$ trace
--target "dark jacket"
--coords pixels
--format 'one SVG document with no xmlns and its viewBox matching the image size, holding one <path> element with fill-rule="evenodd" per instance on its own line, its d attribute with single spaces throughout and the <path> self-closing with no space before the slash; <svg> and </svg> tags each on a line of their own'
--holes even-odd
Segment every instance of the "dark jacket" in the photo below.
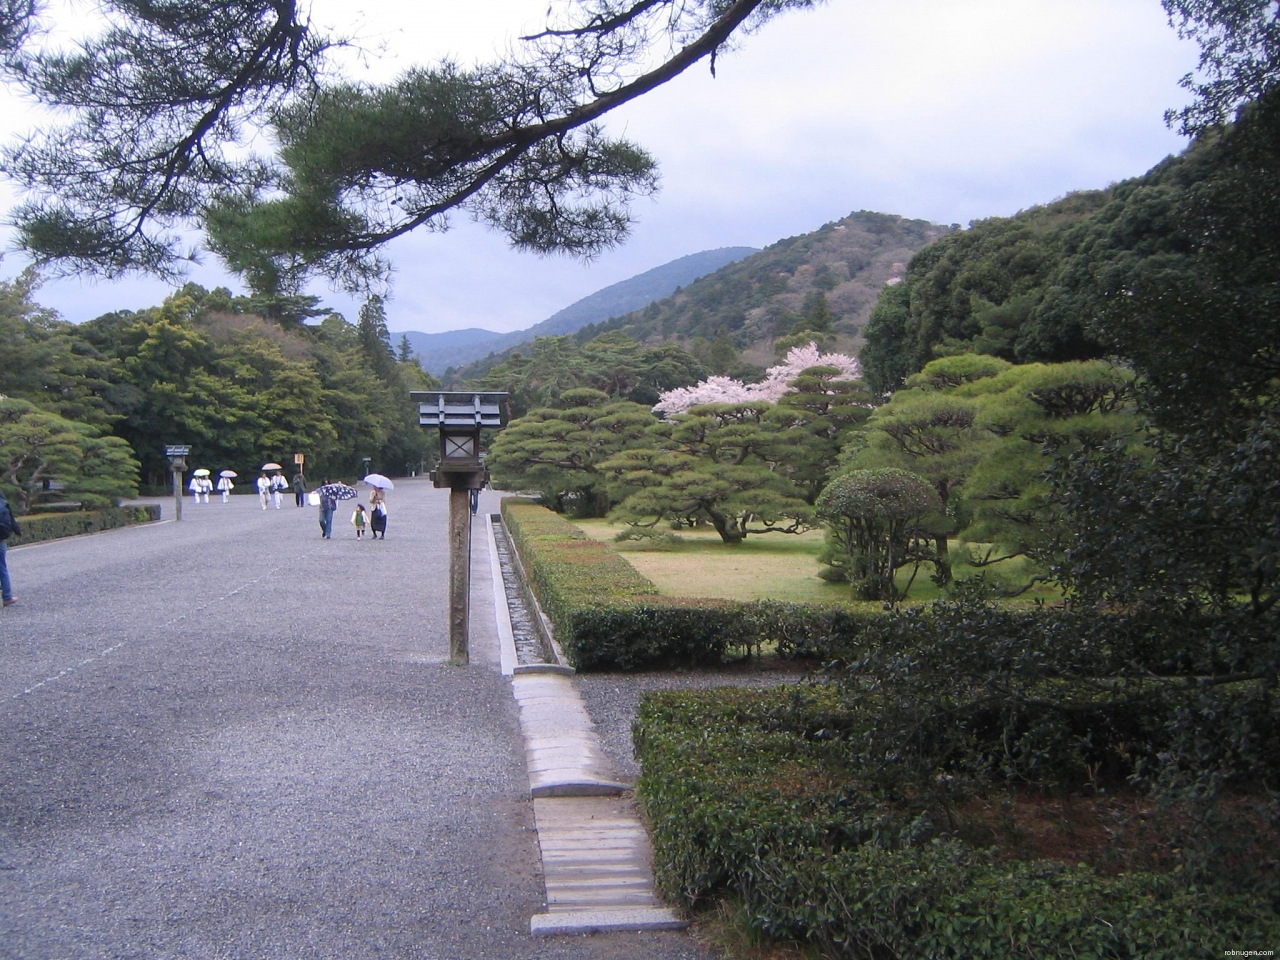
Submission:
<svg viewBox="0 0 1280 960">
<path fill-rule="evenodd" d="M 10 535 L 21 536 L 22 532 L 20 525 L 13 513 L 7 500 L 0 494 L 0 540 L 7 540 Z"/>
</svg>

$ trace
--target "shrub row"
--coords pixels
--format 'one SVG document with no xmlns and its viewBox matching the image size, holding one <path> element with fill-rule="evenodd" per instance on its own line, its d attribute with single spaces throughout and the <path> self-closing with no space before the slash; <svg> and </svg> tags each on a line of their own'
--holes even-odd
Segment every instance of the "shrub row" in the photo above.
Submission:
<svg viewBox="0 0 1280 960">
<path fill-rule="evenodd" d="M 770 602 L 749 602 L 665 597 L 607 544 L 590 538 L 555 513 L 530 501 L 507 499 L 502 506 L 504 521 L 536 594 L 563 650 L 579 670 L 718 664 L 731 651 L 747 652 L 771 645 L 782 657 L 827 657 L 837 645 L 857 635 L 868 617 L 877 616 L 850 608 Z"/>
<path fill-rule="evenodd" d="M 114 529 L 132 524 L 158 521 L 160 517 L 160 506 L 156 504 L 144 504 L 131 506 L 62 513 L 31 514 L 18 518 L 23 532 L 21 537 L 13 536 L 6 541 L 8 546 L 27 544 Z"/>
<path fill-rule="evenodd" d="M 1188 675 L 1237 671 L 1276 645 L 1254 635 L 1271 629 L 1268 624 L 1222 626 L 1221 619 L 1190 620 L 1177 611 L 1136 615 L 1055 609 L 1009 608 L 970 603 L 911 608 L 889 618 L 877 607 L 673 598 L 661 596 L 654 585 L 604 543 L 590 538 L 557 514 L 530 501 L 509 499 L 502 504 L 508 530 L 562 648 L 579 669 L 623 669 L 717 663 L 730 652 L 748 652 L 770 646 L 781 657 L 860 665 L 870 652 L 878 658 L 924 652 L 939 670 L 1045 676 Z M 973 636 L 987 640 L 979 647 L 965 641 Z"/>
<path fill-rule="evenodd" d="M 872 958 L 966 958 L 1028 956 L 1048 958 L 1217 957 L 1228 947 L 1267 947 L 1280 942 L 1280 921 L 1273 883 L 1192 883 L 1186 874 L 1137 871 L 1105 875 L 1086 865 L 1001 859 L 994 850 L 967 845 L 919 798 L 867 775 L 848 742 L 857 732 L 828 737 L 829 730 L 859 721 L 842 715 L 840 695 L 831 686 L 811 686 L 763 690 L 719 690 L 658 694 L 643 700 L 634 730 L 642 767 L 638 790 L 653 832 L 655 880 L 666 895 L 688 906 L 726 894 L 740 900 L 753 927 L 769 936 L 819 945 L 829 956 Z"/>
</svg>

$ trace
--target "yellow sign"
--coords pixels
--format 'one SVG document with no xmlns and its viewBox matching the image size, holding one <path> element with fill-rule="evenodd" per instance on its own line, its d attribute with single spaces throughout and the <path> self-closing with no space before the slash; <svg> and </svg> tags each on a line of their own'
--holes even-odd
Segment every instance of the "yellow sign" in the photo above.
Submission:
<svg viewBox="0 0 1280 960">
<path fill-rule="evenodd" d="M 294 462 L 301 467 L 304 463 L 304 454 L 300 453 L 295 453 L 294 458 Z"/>
</svg>

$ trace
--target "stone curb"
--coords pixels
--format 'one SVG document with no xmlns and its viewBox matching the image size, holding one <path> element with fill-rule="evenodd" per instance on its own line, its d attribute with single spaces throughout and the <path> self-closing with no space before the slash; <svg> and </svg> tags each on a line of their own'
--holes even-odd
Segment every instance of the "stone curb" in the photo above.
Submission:
<svg viewBox="0 0 1280 960">
<path fill-rule="evenodd" d="M 530 929 L 531 934 L 538 936 L 655 930 L 677 930 L 687 928 L 687 923 L 678 917 L 674 911 L 668 908 L 650 908 L 552 913 L 536 915 L 531 918 Z"/>
<path fill-rule="evenodd" d="M 562 652 L 551 638 L 558 664 L 520 665 L 518 661 L 501 568 L 497 556 L 492 515 L 486 516 L 503 676 L 511 678 L 525 750 L 531 797 L 536 801 L 556 800 L 555 808 L 563 812 L 578 797 L 589 803 L 625 795 L 632 787 L 608 777 L 608 762 L 600 751 L 590 716 L 570 679 L 577 672 L 565 663 Z M 629 900 L 653 903 L 651 869 L 642 861 L 629 863 L 638 834 L 647 849 L 648 837 L 637 819 L 632 827 L 611 827 L 602 835 L 598 829 L 605 822 L 592 818 L 593 830 L 576 824 L 570 816 L 567 838 L 563 820 L 547 825 L 540 814 L 538 828 L 548 894 L 548 912 L 530 917 L 530 933 L 535 936 L 684 929 L 688 924 L 671 909 L 660 906 L 627 905 Z M 593 902 L 601 902 L 600 909 L 589 909 Z"/>
</svg>

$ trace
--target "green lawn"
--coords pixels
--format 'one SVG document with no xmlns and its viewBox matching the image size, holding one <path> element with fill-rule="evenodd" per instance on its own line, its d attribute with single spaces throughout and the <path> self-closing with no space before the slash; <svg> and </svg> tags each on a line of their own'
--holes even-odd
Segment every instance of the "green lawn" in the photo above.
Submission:
<svg viewBox="0 0 1280 960">
<path fill-rule="evenodd" d="M 773 534 L 753 535 L 734 547 L 724 544 L 713 530 L 686 530 L 679 533 L 681 543 L 671 546 L 653 546 L 640 542 L 614 543 L 614 536 L 626 527 L 600 519 L 571 521 L 590 537 L 608 543 L 639 572 L 654 582 L 664 595 L 745 600 L 770 599 L 798 602 L 837 602 L 851 599 L 849 585 L 828 583 L 817 576 L 823 567 L 817 559 L 823 544 L 823 532 L 815 529 L 799 535 Z M 909 592 L 908 601 L 925 602 L 938 598 L 940 591 L 929 578 L 932 568 L 922 565 Z M 1025 561 L 1015 560 L 1001 578 L 1012 581 L 1024 575 Z M 1058 594 L 1046 587 L 1025 594 L 1023 599 L 1057 599 Z M 977 572 L 964 564 L 956 564 L 955 573 L 958 577 L 972 576 Z M 899 572 L 899 585 L 905 586 L 912 572 L 909 568 Z"/>
</svg>

